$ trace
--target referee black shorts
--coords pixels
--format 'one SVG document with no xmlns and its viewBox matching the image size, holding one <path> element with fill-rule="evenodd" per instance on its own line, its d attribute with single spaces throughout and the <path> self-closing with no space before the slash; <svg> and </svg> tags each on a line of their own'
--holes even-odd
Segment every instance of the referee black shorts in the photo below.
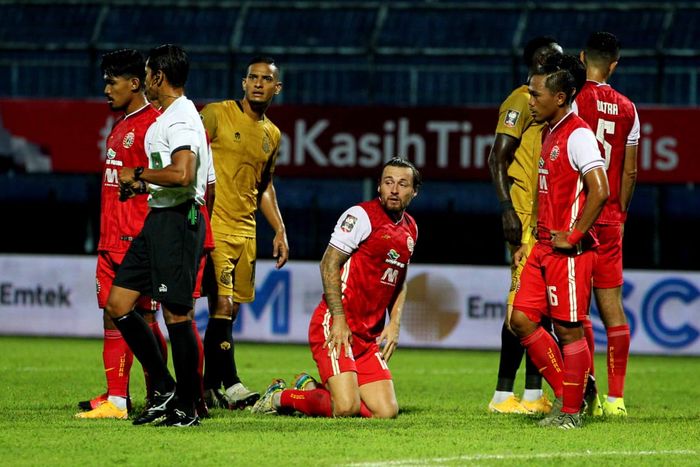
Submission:
<svg viewBox="0 0 700 467">
<path fill-rule="evenodd" d="M 169 304 L 188 309 L 194 307 L 193 293 L 205 235 L 205 227 L 199 207 L 194 201 L 190 200 L 177 206 L 168 208 L 152 208 L 145 220 L 142 231 L 132 242 L 116 275 L 113 285 L 140 292 L 143 295 L 149 295 L 167 308 Z"/>
</svg>

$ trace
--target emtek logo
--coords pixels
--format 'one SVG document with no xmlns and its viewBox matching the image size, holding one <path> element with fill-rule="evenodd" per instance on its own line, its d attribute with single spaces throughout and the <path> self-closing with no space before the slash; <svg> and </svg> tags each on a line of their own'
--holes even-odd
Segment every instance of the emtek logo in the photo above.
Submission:
<svg viewBox="0 0 700 467">
<path fill-rule="evenodd" d="M 241 307 L 241 311 L 238 316 L 234 324 L 233 331 L 239 333 L 244 329 L 246 319 L 251 315 L 255 320 L 259 321 L 266 310 L 270 308 L 271 316 L 271 330 L 273 334 L 288 334 L 290 326 L 290 298 L 291 288 L 289 271 L 284 271 L 272 270 L 267 276 L 262 286 L 256 289 L 256 297 L 254 302 L 245 304 Z M 250 313 L 243 313 L 244 309 L 250 311 Z"/>
<path fill-rule="evenodd" d="M 6 306 L 14 305 L 27 306 L 71 307 L 70 298 L 70 290 L 65 288 L 63 284 L 59 284 L 57 288 L 45 288 L 39 285 L 33 288 L 27 288 L 17 287 L 11 283 L 5 282 L 0 285 L 0 304 Z"/>
</svg>

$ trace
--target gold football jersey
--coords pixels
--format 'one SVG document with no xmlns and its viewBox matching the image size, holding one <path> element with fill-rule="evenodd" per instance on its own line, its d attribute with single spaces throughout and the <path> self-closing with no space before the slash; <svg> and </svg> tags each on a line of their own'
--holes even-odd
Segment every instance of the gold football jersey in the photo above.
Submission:
<svg viewBox="0 0 700 467">
<path fill-rule="evenodd" d="M 244 113 L 239 101 L 227 100 L 206 105 L 201 112 L 202 120 L 210 138 L 214 164 L 217 179 L 215 203 L 211 222 L 212 230 L 218 233 L 255 237 L 256 228 L 255 215 L 258 206 L 259 187 L 265 173 L 273 174 L 281 137 L 280 130 L 266 117 L 259 121 L 254 120 Z"/>
<path fill-rule="evenodd" d="M 530 98 L 527 85 L 522 85 L 514 90 L 510 95 L 501 105 L 499 111 L 499 118 L 496 133 L 502 133 L 518 139 L 520 143 L 514 154 L 514 159 L 508 168 L 507 173 L 511 180 L 510 194 L 516 212 L 531 214 L 536 217 L 538 165 L 542 144 L 541 140 L 543 124 L 539 124 L 534 121 L 529 111 L 528 102 Z"/>
</svg>

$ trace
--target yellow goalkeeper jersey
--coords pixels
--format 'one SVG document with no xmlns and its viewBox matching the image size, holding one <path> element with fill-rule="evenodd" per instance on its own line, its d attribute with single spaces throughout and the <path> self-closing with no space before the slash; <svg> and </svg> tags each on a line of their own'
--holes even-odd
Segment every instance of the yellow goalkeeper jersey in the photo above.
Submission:
<svg viewBox="0 0 700 467">
<path fill-rule="evenodd" d="M 520 143 L 514 154 L 514 159 L 509 166 L 507 172 L 511 182 L 510 194 L 516 212 L 530 214 L 536 219 L 538 164 L 542 144 L 541 140 L 543 125 L 535 122 L 529 112 L 528 103 L 530 97 L 527 85 L 522 85 L 514 90 L 501 105 L 499 111 L 499 118 L 496 133 L 502 133 L 518 139 Z"/>
<path fill-rule="evenodd" d="M 273 174 L 281 137 L 280 131 L 267 117 L 257 121 L 245 114 L 239 101 L 227 100 L 210 104 L 204 107 L 201 112 L 202 121 L 210 139 L 215 171 L 217 177 L 215 203 L 211 220 L 212 231 L 219 233 L 254 237 L 256 232 L 255 214 L 258 207 L 258 200 L 261 181 Z"/>
</svg>

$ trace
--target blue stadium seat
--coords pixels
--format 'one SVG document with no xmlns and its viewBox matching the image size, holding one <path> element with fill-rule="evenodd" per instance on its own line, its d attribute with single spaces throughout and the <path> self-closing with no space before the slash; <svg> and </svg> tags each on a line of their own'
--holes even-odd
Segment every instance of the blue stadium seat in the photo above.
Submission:
<svg viewBox="0 0 700 467">
<path fill-rule="evenodd" d="M 321 9 L 271 8 L 252 8 L 247 14 L 241 46 L 331 47 L 367 47 L 375 25 L 377 9 L 331 8 Z"/>
<path fill-rule="evenodd" d="M 664 48 L 667 49 L 671 48 L 684 49 L 697 49 L 698 45 L 698 38 L 700 35 L 700 9 L 681 9 L 676 10 L 674 15 L 673 26 L 669 30 L 665 39 Z"/>
<path fill-rule="evenodd" d="M 523 37 L 524 42 L 533 37 L 544 34 L 553 35 L 567 51 L 577 52 L 584 46 L 589 34 L 595 31 L 608 31 L 617 35 L 621 42 L 623 47 L 628 49 L 655 48 L 662 30 L 665 13 L 663 10 L 632 10 L 606 9 L 592 10 L 554 9 L 552 10 L 536 10 L 530 13 Z"/>
<path fill-rule="evenodd" d="M 30 5 L 16 5 L 0 5 L 0 42 L 5 43 L 12 42 L 42 44 L 70 44 L 85 45 L 91 40 L 97 17 L 101 7 L 94 5 L 68 5 L 64 4 Z"/>
<path fill-rule="evenodd" d="M 424 47 L 447 48 L 494 48 L 510 50 L 521 11 L 494 10 L 442 9 L 412 8 L 414 9 L 390 9 L 379 37 L 378 45 L 390 47 Z"/>
<path fill-rule="evenodd" d="M 228 47 L 239 11 L 236 7 L 172 7 L 168 8 L 145 6 L 112 6 L 102 26 L 99 39 L 100 43 L 123 44 L 143 44 L 149 47 L 165 43 L 176 43 L 185 46 L 198 46 L 203 45 Z"/>
</svg>

